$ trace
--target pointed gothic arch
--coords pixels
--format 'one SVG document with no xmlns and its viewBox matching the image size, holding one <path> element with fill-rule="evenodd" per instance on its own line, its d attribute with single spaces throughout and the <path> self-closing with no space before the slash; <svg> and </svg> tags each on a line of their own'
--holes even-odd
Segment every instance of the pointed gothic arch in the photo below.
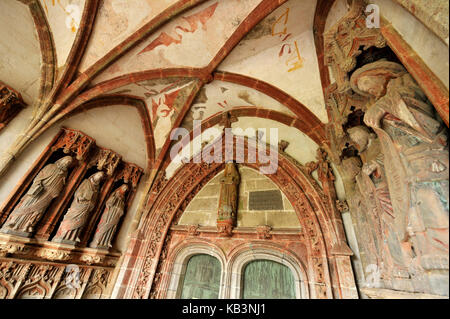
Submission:
<svg viewBox="0 0 450 319">
<path fill-rule="evenodd" d="M 189 203 L 201 189 L 203 185 L 224 168 L 222 163 L 202 164 L 188 163 L 181 167 L 170 180 L 166 182 L 163 177 L 156 182 L 149 197 L 137 231 L 133 235 L 116 286 L 117 298 L 149 298 L 156 271 L 168 232 L 177 215 L 182 213 Z M 339 283 L 344 282 L 339 276 L 352 276 L 350 261 L 348 254 L 342 252 L 346 246 L 346 240 L 339 231 L 333 211 L 327 204 L 326 197 L 318 185 L 302 168 L 300 164 L 295 164 L 283 154 L 279 154 L 279 167 L 276 173 L 268 176 L 280 189 L 293 205 L 303 230 L 302 237 L 306 244 L 308 252 L 308 267 L 314 270 L 310 280 L 315 283 L 315 298 L 330 298 L 343 296 L 342 290 L 356 288 L 352 287 L 341 287 Z M 254 150 L 258 148 L 256 141 L 236 136 L 236 140 L 243 139 L 243 143 L 234 143 L 234 154 L 241 152 L 247 154 L 249 150 Z M 266 164 L 258 163 L 251 163 L 247 160 L 243 165 L 257 170 Z M 337 267 L 346 267 L 346 272 L 331 271 Z M 206 152 L 215 145 L 211 144 L 205 148 Z M 215 143 L 223 143 L 221 138 Z"/>
</svg>

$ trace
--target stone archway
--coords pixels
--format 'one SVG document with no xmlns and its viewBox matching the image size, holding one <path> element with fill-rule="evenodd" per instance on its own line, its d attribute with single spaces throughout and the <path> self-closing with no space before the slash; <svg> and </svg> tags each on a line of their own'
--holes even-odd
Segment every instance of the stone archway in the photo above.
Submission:
<svg viewBox="0 0 450 319">
<path fill-rule="evenodd" d="M 336 224 L 336 217 L 329 204 L 329 200 L 320 187 L 301 165 L 292 161 L 289 157 L 275 150 L 279 156 L 277 173 L 268 176 L 280 189 L 293 205 L 303 230 L 302 239 L 306 244 L 307 250 L 307 266 L 311 271 L 310 282 L 314 283 L 314 288 L 310 295 L 314 298 L 357 298 L 356 288 L 345 238 Z M 155 277 L 167 234 L 171 225 L 177 214 L 181 214 L 190 202 L 206 183 L 223 169 L 224 163 L 198 164 L 194 162 L 182 166 L 168 182 L 163 179 L 156 181 L 154 185 L 138 229 L 133 235 L 115 287 L 114 298 L 148 298 Z M 241 140 L 233 144 L 234 154 L 247 154 L 258 149 L 257 141 L 240 137 L 236 137 L 236 141 Z M 247 161 L 241 165 L 257 169 L 267 165 L 259 162 L 251 163 Z M 206 152 L 217 143 L 223 143 L 222 139 L 205 148 Z"/>
</svg>

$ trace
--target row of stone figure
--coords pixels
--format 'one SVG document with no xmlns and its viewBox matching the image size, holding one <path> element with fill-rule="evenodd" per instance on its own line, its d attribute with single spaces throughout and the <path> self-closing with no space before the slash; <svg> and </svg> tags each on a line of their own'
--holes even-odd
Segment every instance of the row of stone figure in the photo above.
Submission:
<svg viewBox="0 0 450 319">
<path fill-rule="evenodd" d="M 9 234 L 28 237 L 32 235 L 38 222 L 43 216 L 53 200 L 60 195 L 65 185 L 69 169 L 73 162 L 72 156 L 65 156 L 54 163 L 46 166 L 40 171 L 33 181 L 32 185 L 28 191 L 21 199 L 4 224 L 0 231 Z M 52 241 L 61 243 L 74 244 L 81 241 L 80 236 L 89 219 L 91 212 L 96 206 L 101 184 L 105 177 L 105 173 L 98 172 L 83 181 L 76 191 L 70 207 L 66 213 Z M 112 246 L 112 241 L 119 222 L 124 212 L 126 194 L 128 190 L 128 186 L 124 184 L 111 193 L 106 202 L 106 206 L 96 230 L 93 240 L 89 246 L 93 248 L 108 248 Z"/>
</svg>

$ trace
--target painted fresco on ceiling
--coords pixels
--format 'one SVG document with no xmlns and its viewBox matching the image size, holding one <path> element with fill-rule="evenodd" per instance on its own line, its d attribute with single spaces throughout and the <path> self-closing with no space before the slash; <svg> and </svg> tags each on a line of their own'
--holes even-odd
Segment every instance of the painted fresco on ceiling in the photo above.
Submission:
<svg viewBox="0 0 450 319">
<path fill-rule="evenodd" d="M 205 3 L 183 14 L 166 25 L 159 31 L 125 55 L 96 78 L 92 83 L 98 83 L 122 75 L 151 69 L 178 67 L 204 67 L 208 65 L 237 28 L 253 9 L 259 4 L 261 0 L 213 0 Z"/>
<path fill-rule="evenodd" d="M 328 119 L 321 84 L 317 58 L 312 29 L 316 5 L 316 1 L 298 1 L 290 0 L 276 10 L 257 25 L 230 54 L 219 67 L 219 70 L 242 74 L 265 81 L 279 88 L 299 101 L 312 111 L 320 120 L 326 123 Z"/>
<path fill-rule="evenodd" d="M 201 121 L 209 118 L 214 115 L 230 110 L 236 107 L 261 107 L 281 112 L 288 115 L 295 116 L 293 112 L 279 102 L 264 94 L 250 88 L 236 84 L 219 81 L 213 81 L 212 83 L 205 85 L 199 93 L 184 121 L 183 126 L 188 129 L 192 129 L 194 120 Z"/>
<path fill-rule="evenodd" d="M 143 50 L 139 52 L 139 55 L 144 53 L 153 51 L 153 50 L 162 45 L 168 47 L 173 44 L 181 44 L 183 39 L 183 33 L 195 33 L 199 28 L 201 24 L 202 30 L 206 30 L 206 24 L 214 15 L 218 5 L 218 1 L 210 6 L 203 10 L 199 12 L 182 18 L 187 22 L 188 26 L 178 25 L 172 30 L 171 30 L 170 34 L 163 32 L 154 40 L 147 46 Z"/>
<path fill-rule="evenodd" d="M 129 85 L 113 91 L 110 93 L 138 96 L 145 100 L 150 115 L 155 141 L 155 147 L 158 153 L 164 144 L 182 109 L 195 86 L 195 81 L 183 79 L 163 79 L 161 80 L 152 80 L 135 83 Z"/>
<path fill-rule="evenodd" d="M 40 0 L 40 1 L 45 13 L 54 39 L 57 56 L 58 67 L 64 65 L 66 61 L 80 25 L 80 23 L 84 8 L 85 0 Z"/>
<path fill-rule="evenodd" d="M 154 18 L 166 9 L 177 2 L 177 0 L 132 0 L 104 0 L 99 10 L 89 44 L 82 62 L 80 68 L 83 71 L 92 65 L 106 54 L 112 49 L 130 36 L 136 31 Z"/>
</svg>

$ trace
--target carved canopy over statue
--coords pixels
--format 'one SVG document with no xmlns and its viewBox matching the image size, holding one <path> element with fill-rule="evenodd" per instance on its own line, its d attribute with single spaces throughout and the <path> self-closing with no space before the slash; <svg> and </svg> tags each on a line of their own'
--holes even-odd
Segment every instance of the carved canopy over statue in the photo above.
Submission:
<svg viewBox="0 0 450 319">
<path fill-rule="evenodd" d="M 39 221 L 55 197 L 59 196 L 65 184 L 69 168 L 73 162 L 73 157 L 67 156 L 51 164 L 45 166 L 38 174 L 33 181 L 32 185 L 16 207 L 12 212 L 1 229 L 2 232 L 28 237 L 32 235 L 35 226 Z"/>
<path fill-rule="evenodd" d="M 218 220 L 217 225 L 220 233 L 230 235 L 232 228 L 236 225 L 237 215 L 238 199 L 238 195 L 240 179 L 239 173 L 234 163 L 230 162 L 225 165 L 224 175 L 220 182 L 221 184 L 221 188 L 219 200 L 218 213 Z"/>
<path fill-rule="evenodd" d="M 89 213 L 93 210 L 97 202 L 98 195 L 101 181 L 104 179 L 105 175 L 103 172 L 97 172 L 87 179 L 84 180 L 74 194 L 74 199 L 59 228 L 55 236 L 52 241 L 58 242 L 75 243 L 81 241 L 79 237 L 89 217 Z"/>
<path fill-rule="evenodd" d="M 112 245 L 112 241 L 118 226 L 120 220 L 124 213 L 125 208 L 125 204 L 126 194 L 129 188 L 128 185 L 125 184 L 121 186 L 111 194 L 106 203 L 106 207 L 104 212 L 98 225 L 93 239 L 89 247 L 96 248 L 110 248 Z"/>
<path fill-rule="evenodd" d="M 391 229 L 387 233 L 395 233 L 400 242 L 395 245 L 401 252 L 391 252 L 394 256 L 405 255 L 409 256 L 413 266 L 429 269 L 448 269 L 448 224 L 449 218 L 448 209 L 449 194 L 448 149 L 446 132 L 423 92 L 414 80 L 402 66 L 396 63 L 383 61 L 368 64 L 354 72 L 351 78 L 352 89 L 358 94 L 368 97 L 371 101 L 364 118 L 365 124 L 374 130 L 379 140 L 380 149 L 382 153 L 380 170 L 378 176 L 381 180 L 378 187 L 375 182 L 374 194 L 378 193 L 379 203 L 384 203 L 384 207 L 380 207 L 380 211 L 392 214 L 392 222 L 387 224 Z M 370 176 L 377 172 L 376 161 L 366 163 L 366 176 Z M 389 195 L 383 189 L 383 183 L 387 184 Z M 388 235 L 387 242 L 391 241 Z"/>
</svg>

